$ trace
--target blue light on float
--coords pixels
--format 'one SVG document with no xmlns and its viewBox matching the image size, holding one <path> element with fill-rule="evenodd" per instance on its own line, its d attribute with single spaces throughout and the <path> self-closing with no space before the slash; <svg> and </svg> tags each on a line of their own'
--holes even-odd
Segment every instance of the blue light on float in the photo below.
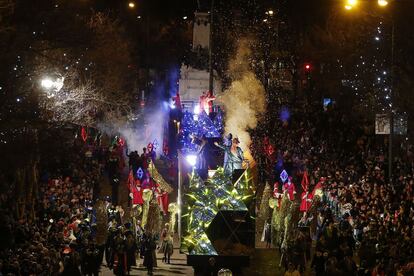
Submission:
<svg viewBox="0 0 414 276">
<path fill-rule="evenodd" d="M 144 172 L 140 166 L 139 169 L 137 171 L 137 176 L 140 180 L 141 179 L 143 178 Z"/>
<path fill-rule="evenodd" d="M 284 181 L 285 183 L 288 178 L 288 172 L 287 174 L 286 170 L 283 170 L 280 175 L 280 177 L 284 184 Z"/>
</svg>

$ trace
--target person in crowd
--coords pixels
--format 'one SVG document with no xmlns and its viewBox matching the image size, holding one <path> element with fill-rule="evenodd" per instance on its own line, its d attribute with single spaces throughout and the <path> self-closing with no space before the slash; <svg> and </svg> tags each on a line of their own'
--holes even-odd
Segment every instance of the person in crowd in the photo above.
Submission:
<svg viewBox="0 0 414 276">
<path fill-rule="evenodd" d="M 289 105 L 291 116 L 288 121 L 275 121 L 279 114 L 270 112 L 266 114 L 261 124 L 252 133 L 254 138 L 251 149 L 255 160 L 272 160 L 264 148 L 262 140 L 274 148 L 279 159 L 268 166 L 264 165 L 266 180 L 275 181 L 274 168 L 285 169 L 293 176 L 300 175 L 304 170 L 309 172 L 309 187 L 315 186 L 309 195 L 312 200 L 318 195 L 321 199 L 321 205 L 316 207 L 314 214 L 308 214 L 315 223 L 311 237 L 316 240 L 316 251 L 312 267 L 318 270 L 317 274 L 322 273 L 323 267 L 322 263 L 326 265 L 325 275 L 344 274 L 352 274 L 365 275 L 374 273 L 378 274 L 395 275 L 399 268 L 406 273 L 404 264 L 414 260 L 412 247 L 414 235 L 414 203 L 413 198 L 414 176 L 414 156 L 411 149 L 399 155 L 393 162 L 393 177 L 391 186 L 387 173 L 388 161 L 385 154 L 386 149 L 368 129 L 368 125 L 357 123 L 350 117 L 333 108 L 327 111 L 316 109 L 310 105 L 299 108 Z M 359 262 L 355 264 L 353 258 L 357 253 Z M 306 226 L 306 219 L 302 226 Z"/>
<path fill-rule="evenodd" d="M 173 238 L 171 234 L 172 233 L 168 233 L 167 237 L 166 238 L 164 244 L 165 242 L 163 249 L 163 261 L 169 264 L 170 264 L 171 255 L 173 254 Z"/>
<path fill-rule="evenodd" d="M 264 226 L 262 237 L 262 241 L 266 242 L 266 248 L 270 248 L 271 247 L 271 243 L 272 237 L 271 220 L 269 219 L 267 219 Z"/>
<path fill-rule="evenodd" d="M 147 232 L 145 236 L 145 239 L 143 243 L 144 245 L 144 260 L 143 265 L 147 268 L 148 274 L 148 275 L 152 275 L 153 273 L 154 263 L 154 259 L 153 257 L 155 253 L 156 245 L 155 239 L 153 235 L 149 232 Z"/>
<path fill-rule="evenodd" d="M 287 271 L 286 271 L 284 275 L 287 276 L 300 276 L 300 273 L 297 268 L 295 268 L 294 264 L 291 262 L 289 262 Z"/>
<path fill-rule="evenodd" d="M 161 232 L 160 239 L 161 237 L 161 244 L 159 249 L 159 253 L 164 253 L 168 238 L 169 225 L 167 222 L 164 226 L 164 227 Z M 164 262 L 166 262 L 166 259 L 164 258 L 161 260 Z"/>
<path fill-rule="evenodd" d="M 210 257 L 206 266 L 203 273 L 203 276 L 214 276 L 218 275 L 219 268 L 214 257 Z"/>
<path fill-rule="evenodd" d="M 137 265 L 136 260 L 137 255 L 136 254 L 138 250 L 138 246 L 135 238 L 132 231 L 131 230 L 127 230 L 125 234 L 126 238 L 125 243 L 125 248 L 127 259 L 127 274 L 130 275 L 131 267 Z"/>
</svg>

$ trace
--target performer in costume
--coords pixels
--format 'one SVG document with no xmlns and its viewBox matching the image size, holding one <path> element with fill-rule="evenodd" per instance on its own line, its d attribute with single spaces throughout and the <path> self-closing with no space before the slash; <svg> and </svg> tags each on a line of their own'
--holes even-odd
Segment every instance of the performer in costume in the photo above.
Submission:
<svg viewBox="0 0 414 276">
<path fill-rule="evenodd" d="M 303 215 L 306 216 L 306 213 L 309 209 L 310 208 L 312 199 L 311 200 L 311 195 L 308 190 L 309 182 L 307 172 L 306 170 L 303 175 L 302 181 L 301 183 L 302 189 L 301 200 L 300 211 L 303 212 Z"/>
<path fill-rule="evenodd" d="M 153 181 L 150 176 L 150 173 L 147 171 L 145 174 L 144 180 L 143 180 L 141 185 L 142 189 L 147 189 L 154 190 L 155 186 Z"/>
<path fill-rule="evenodd" d="M 323 185 L 326 180 L 326 178 L 325 177 L 321 177 L 320 180 L 315 186 L 310 196 L 310 199 L 313 199 L 315 195 L 320 195 L 318 196 L 322 197 L 323 191 L 322 193 L 323 187 Z"/>
<path fill-rule="evenodd" d="M 224 146 L 229 147 L 231 147 L 232 143 L 232 135 L 230 132 L 224 139 Z M 229 160 L 229 151 L 224 151 L 224 155 L 223 168 L 226 168 Z"/>
<path fill-rule="evenodd" d="M 132 200 L 132 205 L 142 205 L 143 203 L 143 189 L 141 188 L 141 184 L 139 179 L 136 179 L 130 186 L 130 196 Z"/>
<path fill-rule="evenodd" d="M 174 97 L 173 98 L 174 104 L 176 108 L 181 109 L 181 102 L 179 93 L 177 92 L 176 96 Z"/>
<path fill-rule="evenodd" d="M 277 182 L 274 183 L 273 197 L 276 199 L 277 199 L 277 208 L 280 208 L 281 207 L 282 197 L 282 193 L 279 193 L 279 183 Z"/>
<path fill-rule="evenodd" d="M 283 193 L 287 192 L 290 201 L 294 201 L 295 199 L 296 190 L 295 187 L 294 183 L 292 182 L 292 178 L 293 177 L 289 176 L 288 181 L 283 186 Z"/>
<path fill-rule="evenodd" d="M 166 192 L 161 190 L 159 186 L 158 186 L 155 192 L 155 193 L 157 200 L 158 203 L 164 215 L 167 215 L 168 211 L 168 193 Z"/>
<path fill-rule="evenodd" d="M 208 115 L 212 113 L 213 113 L 213 102 L 216 98 L 212 93 L 212 91 L 207 91 L 205 98 L 205 102 L 204 109 L 207 114 Z"/>
<path fill-rule="evenodd" d="M 238 138 L 234 138 L 232 141 L 232 145 L 230 146 L 225 146 L 219 145 L 216 141 L 214 144 L 218 147 L 224 150 L 227 155 L 227 162 L 224 166 L 224 172 L 229 175 L 232 175 L 233 171 L 237 169 L 242 169 L 243 156 L 243 152 L 241 148 L 238 146 L 240 142 Z"/>
<path fill-rule="evenodd" d="M 207 115 L 208 115 L 213 112 L 213 102 L 216 98 L 212 93 L 211 91 L 206 91 L 201 94 L 199 102 L 200 108 L 200 112 L 204 111 Z"/>
<path fill-rule="evenodd" d="M 202 179 L 206 179 L 208 175 L 208 171 L 207 152 L 208 141 L 204 135 L 201 139 L 195 138 L 193 139 L 193 143 L 197 144 L 198 146 L 197 158 L 197 162 L 196 166 L 197 172 Z"/>
<path fill-rule="evenodd" d="M 200 113 L 203 111 L 205 111 L 205 106 L 207 106 L 206 101 L 206 96 L 207 98 L 206 92 L 207 91 L 203 92 L 199 99 L 199 109 Z"/>
</svg>

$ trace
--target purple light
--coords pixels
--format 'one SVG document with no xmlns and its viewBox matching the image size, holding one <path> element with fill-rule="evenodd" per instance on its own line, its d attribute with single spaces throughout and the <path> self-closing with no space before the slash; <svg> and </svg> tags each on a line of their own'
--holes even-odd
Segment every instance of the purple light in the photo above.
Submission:
<svg viewBox="0 0 414 276">
<path fill-rule="evenodd" d="M 282 107 L 280 113 L 280 119 L 285 122 L 289 120 L 290 116 L 290 112 L 288 108 L 286 107 Z"/>
<path fill-rule="evenodd" d="M 288 172 L 287 174 L 286 170 L 283 170 L 280 175 L 281 180 L 284 182 L 286 182 L 286 181 L 288 178 Z"/>
</svg>

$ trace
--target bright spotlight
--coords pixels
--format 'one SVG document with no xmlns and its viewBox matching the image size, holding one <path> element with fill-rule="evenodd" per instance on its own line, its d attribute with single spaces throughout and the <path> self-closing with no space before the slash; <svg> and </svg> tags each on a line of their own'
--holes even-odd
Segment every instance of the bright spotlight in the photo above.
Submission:
<svg viewBox="0 0 414 276">
<path fill-rule="evenodd" d="M 130 7 L 128 8 L 135 8 L 135 3 L 133 2 L 129 2 L 128 6 Z"/>
<path fill-rule="evenodd" d="M 196 115 L 200 114 L 200 105 L 196 105 L 194 108 L 194 114 Z"/>
<path fill-rule="evenodd" d="M 62 78 L 57 78 L 56 81 L 54 81 L 49 78 L 45 78 L 41 80 L 41 86 L 47 90 L 51 90 L 59 92 L 62 88 L 64 84 L 64 77 L 60 77 Z"/>
<path fill-rule="evenodd" d="M 54 83 L 51 79 L 45 78 L 47 79 L 43 79 L 41 82 L 42 87 L 47 88 L 45 89 L 49 89 L 53 87 Z"/>
<path fill-rule="evenodd" d="M 197 156 L 195 155 L 187 155 L 185 158 L 189 165 L 191 165 L 193 168 L 196 164 L 197 160 Z"/>
<path fill-rule="evenodd" d="M 358 3 L 358 0 L 346 0 L 345 8 L 346 10 L 350 10 L 355 7 Z"/>
<path fill-rule="evenodd" d="M 269 10 L 268 13 L 268 14 L 272 16 L 274 14 L 273 10 Z"/>
<path fill-rule="evenodd" d="M 388 1 L 386 0 L 378 0 L 378 5 L 382 7 L 384 7 L 388 5 Z"/>
</svg>

